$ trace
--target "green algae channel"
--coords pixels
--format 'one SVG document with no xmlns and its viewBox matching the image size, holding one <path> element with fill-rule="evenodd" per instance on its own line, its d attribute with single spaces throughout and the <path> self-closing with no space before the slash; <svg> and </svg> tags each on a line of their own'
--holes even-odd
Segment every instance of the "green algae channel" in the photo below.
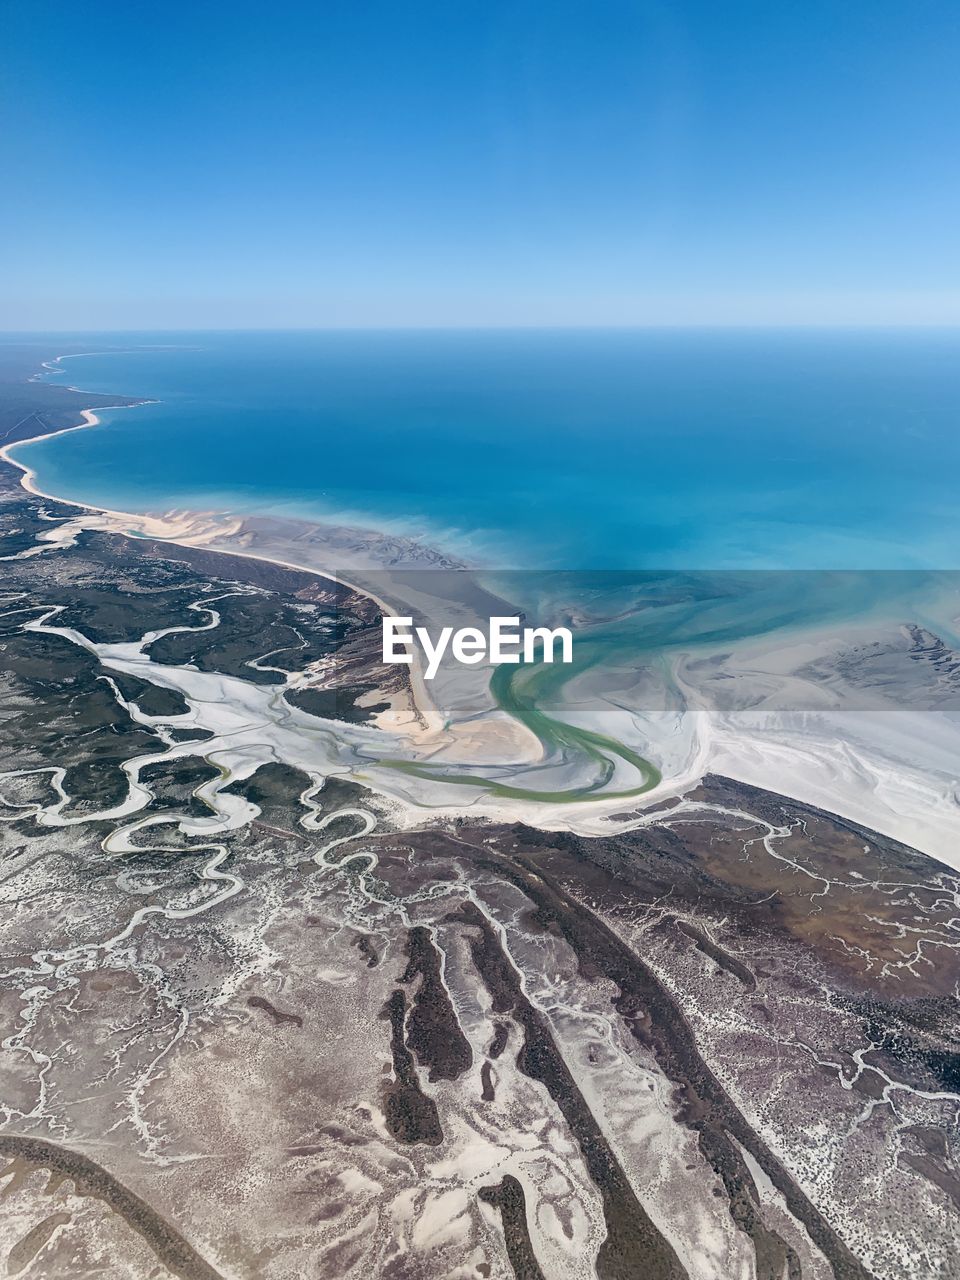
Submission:
<svg viewBox="0 0 960 1280">
<path fill-rule="evenodd" d="M 612 737 L 566 723 L 547 715 L 537 704 L 544 693 L 555 690 L 571 676 L 569 667 L 540 664 L 502 665 L 496 668 L 491 679 L 490 687 L 498 706 L 533 732 L 547 751 L 572 752 L 588 758 L 597 765 L 597 775 L 588 785 L 562 790 L 540 790 L 520 787 L 462 772 L 439 772 L 425 763 L 413 761 L 381 760 L 380 765 L 426 780 L 480 788 L 498 796 L 535 802 L 570 803 L 593 799 L 628 799 L 649 791 L 661 782 L 661 773 L 652 763 Z M 604 790 L 614 774 L 618 758 L 633 767 L 642 780 L 636 787 L 618 791 Z"/>
</svg>

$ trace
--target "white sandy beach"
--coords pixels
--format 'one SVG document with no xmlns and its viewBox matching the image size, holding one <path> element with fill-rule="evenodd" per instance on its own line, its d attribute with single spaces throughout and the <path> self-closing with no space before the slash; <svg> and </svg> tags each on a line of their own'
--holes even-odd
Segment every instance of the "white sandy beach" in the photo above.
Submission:
<svg viewBox="0 0 960 1280">
<path fill-rule="evenodd" d="M 462 813 L 596 835 L 644 825 L 648 810 L 691 789 L 707 773 L 716 772 L 816 806 L 902 841 L 960 869 L 960 724 L 957 717 L 939 717 L 933 734 L 930 710 L 908 718 L 880 700 L 872 717 L 849 713 L 839 686 L 817 716 L 795 714 L 793 695 L 769 696 L 771 680 L 784 692 L 799 678 L 786 661 L 762 658 L 746 667 L 730 666 L 741 695 L 739 706 L 719 703 L 679 656 L 674 674 L 684 702 L 632 709 L 613 685 L 578 698 L 575 680 L 563 708 L 550 714 L 619 741 L 654 761 L 664 776 L 660 785 L 628 802 L 604 793 L 572 804 L 504 797 L 449 782 L 410 777 L 375 765 L 378 755 L 432 763 L 450 772 L 457 766 L 485 767 L 515 787 L 540 787 L 545 753 L 534 733 L 498 709 L 489 690 L 490 667 L 448 668 L 428 687 L 416 663 L 411 672 L 410 701 L 394 694 L 374 725 L 343 732 L 343 756 L 326 746 L 319 773 L 348 771 L 407 807 L 412 821 L 422 822 L 425 809 L 439 818 Z M 317 575 L 345 585 L 371 598 L 381 611 L 428 617 L 435 608 L 469 621 L 481 615 L 488 599 L 469 573 L 456 572 L 444 557 L 368 530 L 214 512 L 133 513 L 93 507 L 43 491 L 33 470 L 14 457 L 18 442 L 0 449 L 0 457 L 20 469 L 22 486 L 35 496 L 75 508 L 78 514 L 40 535 L 49 552 L 71 545 L 84 529 L 151 539 L 177 546 L 239 556 Z M 591 779 L 592 761 L 566 761 L 550 780 L 557 790 L 582 786 Z M 290 736 L 292 726 L 272 724 L 270 746 L 303 767 L 310 759 Z M 244 722 L 249 764 L 258 734 L 273 716 L 266 704 Z M 190 702 L 193 678 L 164 672 L 162 682 L 178 688 Z M 97 414 L 87 409 L 73 431 L 98 426 Z M 620 765 L 607 793 L 630 783 Z M 764 690 L 763 707 L 757 707 L 757 689 Z"/>
</svg>

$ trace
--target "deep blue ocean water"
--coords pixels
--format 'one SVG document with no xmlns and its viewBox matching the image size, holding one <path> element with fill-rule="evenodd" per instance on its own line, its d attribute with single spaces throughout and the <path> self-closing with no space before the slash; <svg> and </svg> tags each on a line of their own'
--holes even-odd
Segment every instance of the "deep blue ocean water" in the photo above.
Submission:
<svg viewBox="0 0 960 1280">
<path fill-rule="evenodd" d="M 405 532 L 488 565 L 531 568 L 960 567 L 960 332 L 523 331 L 519 332 L 261 333 L 97 336 L 90 346 L 151 344 L 145 349 L 66 360 L 52 378 L 88 389 L 157 399 L 159 403 L 101 415 L 102 426 L 19 447 L 15 456 L 36 469 L 41 488 L 69 498 L 135 511 L 198 507 L 326 517 Z"/>
</svg>

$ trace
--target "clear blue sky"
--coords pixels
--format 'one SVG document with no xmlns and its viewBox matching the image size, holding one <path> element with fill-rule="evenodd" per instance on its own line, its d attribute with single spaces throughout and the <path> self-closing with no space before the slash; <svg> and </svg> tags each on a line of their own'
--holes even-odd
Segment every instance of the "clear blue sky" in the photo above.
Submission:
<svg viewBox="0 0 960 1280">
<path fill-rule="evenodd" d="M 960 323 L 960 2 L 951 0 L 375 0 L 256 1 L 0 0 L 0 176 L 0 328 L 57 329 L 378 325 L 746 323 Z"/>
</svg>

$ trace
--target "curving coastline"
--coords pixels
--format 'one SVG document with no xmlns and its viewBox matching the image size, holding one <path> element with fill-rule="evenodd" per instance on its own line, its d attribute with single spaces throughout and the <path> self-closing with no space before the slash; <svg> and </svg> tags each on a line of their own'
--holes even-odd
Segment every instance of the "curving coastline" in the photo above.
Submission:
<svg viewBox="0 0 960 1280">
<path fill-rule="evenodd" d="M 20 473 L 20 485 L 33 496 L 83 512 L 73 524 L 70 538 L 87 529 L 233 556 L 308 573 L 346 587 L 370 600 L 384 616 L 411 611 L 422 617 L 427 594 L 420 578 L 411 597 L 403 575 L 420 571 L 443 576 L 443 602 L 470 612 L 487 596 L 468 580 L 464 564 L 413 540 L 348 526 L 237 515 L 212 511 L 174 511 L 160 515 L 128 512 L 72 499 L 41 488 L 35 468 L 17 458 L 13 451 L 19 446 L 100 425 L 98 414 L 94 409 L 80 409 L 81 422 L 11 441 L 0 447 L 0 458 Z M 424 679 L 421 658 L 416 651 L 407 678 L 410 707 L 393 705 L 376 719 L 380 727 L 401 734 L 427 754 L 449 744 L 450 722 L 448 714 L 436 703 Z M 509 730 L 502 721 L 479 733 L 476 726 L 468 726 L 460 755 L 485 759 L 508 752 L 516 762 L 533 763 L 542 749 L 539 741 L 520 721 L 513 721 Z M 316 561 L 323 558 L 354 563 L 349 577 Z M 99 410 L 136 408 L 156 401 L 146 399 L 127 404 L 97 406 Z M 278 553 L 278 543 L 297 546 L 297 559 Z M 44 363 L 44 369 L 74 355 L 68 354 Z M 252 544 L 267 544 L 261 549 L 252 549 Z M 72 386 L 80 394 L 95 395 Z"/>
<path fill-rule="evenodd" d="M 420 759 L 383 760 L 384 767 L 420 781 L 487 791 L 494 802 L 505 799 L 551 807 L 575 804 L 615 803 L 663 790 L 660 769 L 608 735 L 562 723 L 542 715 L 523 714 L 521 703 L 502 679 L 499 697 L 489 667 L 458 671 L 458 701 L 463 699 L 462 685 L 468 687 L 473 712 L 459 725 L 433 695 L 424 678 L 421 656 L 415 649 L 407 683 L 412 707 L 394 707 L 377 718 L 378 727 L 400 734 Z M 446 618 L 450 610 L 470 623 L 512 607 L 480 588 L 464 565 L 413 540 L 350 527 L 212 512 L 174 512 L 158 515 L 131 513 L 70 499 L 40 488 L 36 469 L 14 456 L 16 446 L 96 426 L 101 422 L 94 409 L 82 409 L 80 423 L 12 442 L 0 449 L 0 457 L 21 472 L 20 485 L 35 496 L 89 513 L 77 520 L 76 531 L 93 528 L 121 536 L 133 535 L 177 546 L 239 556 L 284 568 L 308 572 L 345 586 L 369 599 L 383 615 L 412 614 L 424 619 L 438 606 Z M 463 767 L 501 766 L 508 761 L 513 769 L 541 765 L 550 746 L 580 754 L 600 775 L 551 789 L 511 785 L 497 777 L 476 776 Z M 637 773 L 638 784 L 608 788 L 618 760 Z M 349 578 L 316 562 L 318 557 L 354 560 L 355 570 Z M 277 545 L 253 551 L 251 542 L 295 543 L 300 553 L 296 560 L 277 553 Z M 135 408 L 154 401 L 145 400 L 106 408 Z M 428 763 L 440 759 L 452 772 Z M 495 715 L 477 720 L 477 710 Z"/>
<path fill-rule="evenodd" d="M 614 686 L 591 680 L 577 699 L 573 725 L 553 715 L 516 715 L 508 689 L 491 688 L 490 668 L 464 668 L 428 686 L 418 665 L 409 668 L 409 697 L 396 699 L 374 721 L 385 742 L 374 753 L 376 776 L 366 780 L 418 811 L 444 816 L 471 811 L 498 819 L 535 821 L 538 826 L 595 835 L 642 826 L 654 804 L 689 791 L 710 771 L 834 812 L 954 864 L 959 805 L 942 764 L 952 741 L 925 731 L 922 710 L 909 734 L 889 715 L 849 718 L 841 698 L 833 713 L 799 717 L 789 700 L 754 711 L 752 702 L 773 684 L 785 691 L 797 681 L 789 642 L 763 637 L 766 653 L 728 654 L 726 674 L 744 694 L 741 706 L 720 707 L 688 653 L 678 650 L 668 673 L 677 706 L 643 712 Z M 382 612 L 426 616 L 441 608 L 444 622 L 501 612 L 503 602 L 483 590 L 463 565 L 414 541 L 359 528 L 212 512 L 176 511 L 154 516 L 97 507 L 43 491 L 32 468 L 14 456 L 20 440 L 0 447 L 0 457 L 20 472 L 20 485 L 33 495 L 83 513 L 59 526 L 61 546 L 85 529 L 239 557 L 339 582 L 369 599 Z M 98 425 L 97 411 L 86 407 L 78 424 L 34 435 L 31 440 Z M 855 626 L 846 624 L 832 642 L 864 643 Z M 639 785 L 609 768 L 618 759 L 639 777 Z M 828 646 L 821 655 L 834 682 L 836 655 Z M 606 776 L 599 789 L 595 784 L 598 750 Z M 846 753 L 843 771 L 837 772 L 838 745 Z M 348 574 L 330 570 L 331 561 L 345 565 Z M 817 644 L 825 638 L 812 632 L 806 642 Z M 552 747 L 559 748 L 559 760 L 547 760 Z"/>
<path fill-rule="evenodd" d="M 20 472 L 19 484 L 33 496 L 92 514 L 97 523 L 85 523 L 84 527 L 94 527 L 122 536 L 135 535 L 174 545 L 239 556 L 284 568 L 304 571 L 343 585 L 370 599 L 383 614 L 392 615 L 397 610 L 367 586 L 346 579 L 338 572 L 326 570 L 313 564 L 252 551 L 241 546 L 222 546 L 218 540 L 235 538 L 245 531 L 244 517 L 212 512 L 175 512 L 160 516 L 128 512 L 76 500 L 41 489 L 35 468 L 17 458 L 12 451 L 18 447 L 101 425 L 98 411 L 138 408 L 158 401 L 145 399 L 130 403 L 120 403 L 79 410 L 82 421 L 70 426 L 54 428 L 10 441 L 0 446 L 0 459 Z M 431 702 L 420 672 L 411 681 L 418 712 L 426 722 L 436 725 L 441 715 Z M 44 372 L 63 360 L 101 352 L 63 354 L 43 363 L 41 369 L 31 376 L 31 381 L 40 381 Z M 72 385 L 69 390 L 85 395 L 96 394 Z"/>
</svg>

